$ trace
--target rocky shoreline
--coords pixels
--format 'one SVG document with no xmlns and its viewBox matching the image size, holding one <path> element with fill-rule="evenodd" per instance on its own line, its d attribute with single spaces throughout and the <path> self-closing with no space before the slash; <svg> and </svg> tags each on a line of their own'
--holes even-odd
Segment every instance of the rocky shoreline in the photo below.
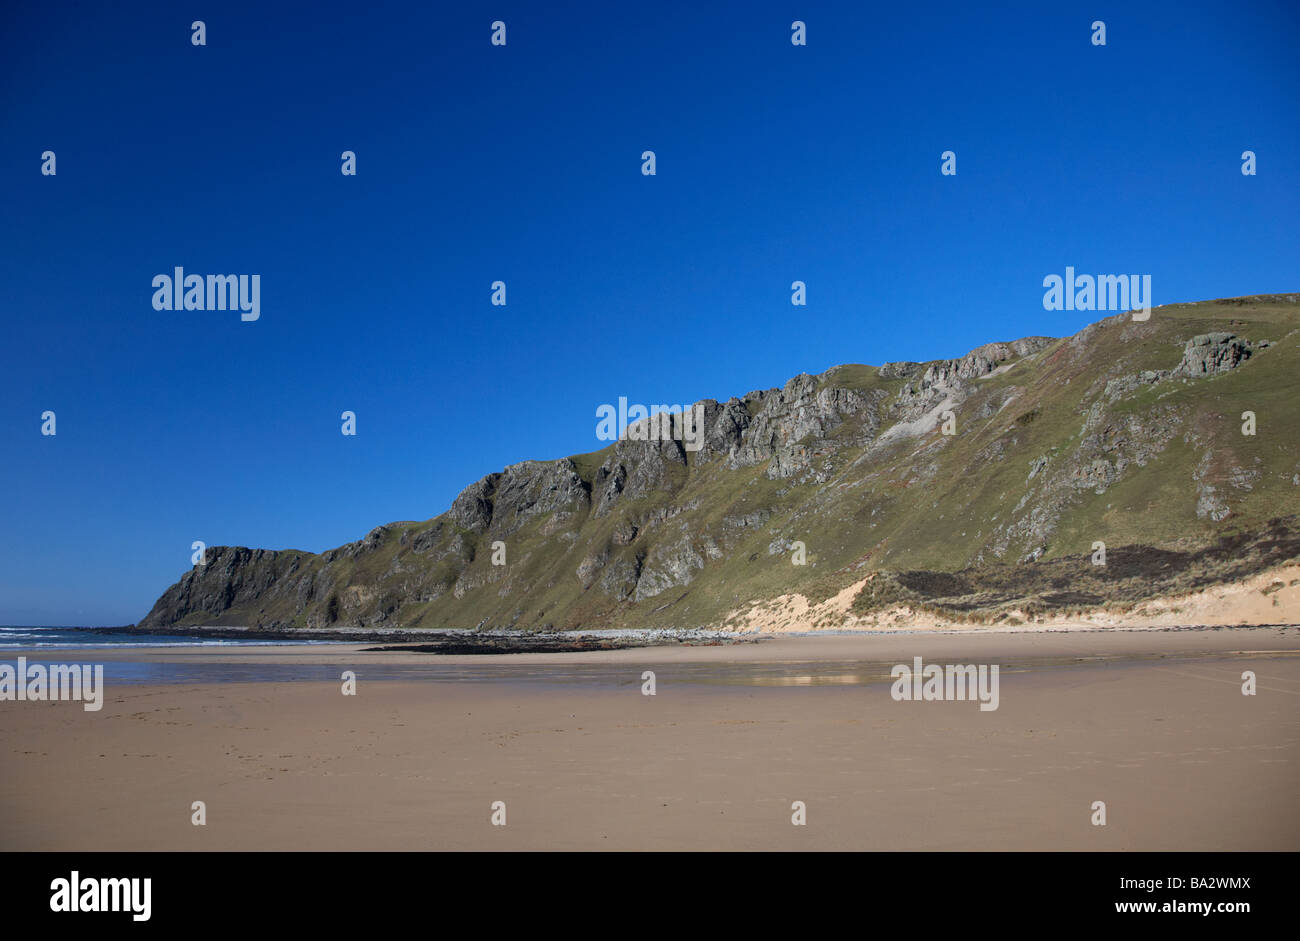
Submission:
<svg viewBox="0 0 1300 941">
<path fill-rule="evenodd" d="M 718 646 L 757 642 L 758 638 L 725 631 L 648 629 L 569 632 L 450 629 L 381 630 L 366 628 L 305 629 L 228 626 L 188 627 L 173 632 L 179 635 L 203 640 L 328 641 L 343 643 L 372 643 L 380 646 L 364 648 L 366 652 L 394 651 L 450 655 L 555 652 L 576 652 L 666 646 Z M 88 632 L 145 635 L 157 634 L 153 629 L 132 626 L 123 628 L 90 628 Z"/>
</svg>

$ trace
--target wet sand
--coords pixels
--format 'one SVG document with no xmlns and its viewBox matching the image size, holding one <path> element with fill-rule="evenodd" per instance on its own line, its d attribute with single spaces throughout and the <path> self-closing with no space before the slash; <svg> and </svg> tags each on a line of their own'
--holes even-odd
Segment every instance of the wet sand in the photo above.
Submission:
<svg viewBox="0 0 1300 941">
<path fill-rule="evenodd" d="M 25 652 L 53 662 L 150 663 L 288 670 L 286 682 L 109 683 L 102 712 L 85 712 L 79 703 L 0 702 L 0 848 L 87 850 L 220 849 L 736 849 L 884 849 L 1300 850 L 1300 629 L 1205 630 L 792 636 L 736 646 L 651 648 L 583 653 L 468 656 L 362 652 L 359 646 Z M 999 709 L 983 713 L 976 702 L 894 702 L 887 669 L 919 655 L 927 662 L 1001 664 Z M 324 682 L 294 670 L 327 666 L 358 673 L 358 696 L 342 696 L 339 680 Z M 1241 695 L 1242 671 L 1257 673 L 1258 696 Z M 642 671 L 656 672 L 657 696 L 641 695 Z M 1092 803 L 1106 801 L 1107 826 L 1092 826 Z M 492 802 L 506 802 L 506 827 L 491 825 Z M 189 822 L 195 800 L 206 801 L 207 826 Z M 807 805 L 807 826 L 790 824 L 794 800 Z"/>
</svg>

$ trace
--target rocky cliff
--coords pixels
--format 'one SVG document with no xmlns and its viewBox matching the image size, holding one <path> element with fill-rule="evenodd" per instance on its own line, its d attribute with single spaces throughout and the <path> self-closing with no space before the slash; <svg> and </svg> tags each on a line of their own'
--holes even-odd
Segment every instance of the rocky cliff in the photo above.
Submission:
<svg viewBox="0 0 1300 941">
<path fill-rule="evenodd" d="M 701 402 L 705 433 L 698 451 L 677 440 L 623 440 L 595 453 L 515 464 L 469 485 L 440 517 L 381 525 L 356 542 L 321 553 L 218 547 L 163 594 L 140 626 L 243 625 L 270 627 L 494 627 L 709 626 L 741 606 L 794 591 L 816 598 L 838 593 L 873 570 L 893 573 L 877 585 L 948 585 L 935 573 L 962 573 L 965 587 L 983 571 L 998 584 L 1002 604 L 1019 592 L 1037 600 L 1082 597 L 1043 581 L 1045 571 L 1065 572 L 1102 542 L 1121 559 L 1162 558 L 1167 564 L 1112 591 L 1100 570 L 1075 570 L 1094 603 L 1212 582 L 1295 555 L 1294 522 L 1300 511 L 1300 401 L 1294 391 L 1300 364 L 1297 295 L 1272 295 L 1157 308 L 1145 323 L 1117 314 L 1065 339 L 1034 337 L 983 346 L 955 360 L 841 366 L 723 402 Z"/>
</svg>

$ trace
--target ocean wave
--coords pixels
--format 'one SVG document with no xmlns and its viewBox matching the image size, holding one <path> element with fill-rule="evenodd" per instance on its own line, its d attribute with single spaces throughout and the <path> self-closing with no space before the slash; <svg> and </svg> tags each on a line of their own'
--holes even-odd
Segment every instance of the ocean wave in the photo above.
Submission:
<svg viewBox="0 0 1300 941">
<path fill-rule="evenodd" d="M 220 647 L 224 646 L 239 647 L 317 645 L 348 643 L 344 641 L 325 641 L 319 640 L 297 641 L 263 640 L 253 641 L 222 640 L 146 641 L 141 640 L 121 641 L 39 641 L 22 644 L 0 643 L 0 650 L 18 650 L 36 648 L 91 649 L 145 648 L 178 647 Z"/>
</svg>

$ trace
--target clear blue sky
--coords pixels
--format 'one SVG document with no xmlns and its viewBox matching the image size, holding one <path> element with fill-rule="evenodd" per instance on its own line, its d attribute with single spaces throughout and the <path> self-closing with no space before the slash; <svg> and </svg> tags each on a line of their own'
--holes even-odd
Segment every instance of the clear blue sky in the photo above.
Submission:
<svg viewBox="0 0 1300 941">
<path fill-rule="evenodd" d="M 7 5 L 0 28 L 0 389 L 4 402 L 0 494 L 0 623 L 118 624 L 136 621 L 188 566 L 191 541 L 319 551 L 359 538 L 378 523 L 439 515 L 464 485 L 511 462 L 596 450 L 595 407 L 618 400 L 682 403 L 738 395 L 841 363 L 953 357 L 989 340 L 1072 333 L 1101 314 L 1043 311 L 1043 276 L 1065 271 L 1151 274 L 1155 303 L 1300 289 L 1300 11 L 1295 1 L 1199 3 L 866 4 L 795 1 L 696 4 L 566 3 L 40 4 Z M 151 278 L 178 265 L 193 273 L 260 273 L 262 319 L 244 324 L 234 312 L 154 311 Z M 790 282 L 808 282 L 808 307 L 790 306 Z M 808 46 L 790 45 L 792 20 L 808 22 Z M 958 176 L 940 176 L 940 153 L 956 151 Z M 508 307 L 489 305 L 495 279 L 508 283 Z M 342 410 L 358 413 L 357 437 L 340 435 Z M 507 46 L 489 45 L 492 20 L 507 22 Z M 340 175 L 341 151 L 356 151 L 358 176 Z M 206 21 L 207 46 L 190 45 L 191 20 Z M 57 437 L 40 436 L 40 414 L 57 412 Z M 1242 176 L 1240 153 L 1257 152 L 1258 176 Z M 1089 42 L 1094 19 L 1107 22 L 1107 46 Z M 56 152 L 57 176 L 40 175 L 42 151 Z M 658 154 L 657 176 L 640 175 L 645 149 Z"/>
</svg>

